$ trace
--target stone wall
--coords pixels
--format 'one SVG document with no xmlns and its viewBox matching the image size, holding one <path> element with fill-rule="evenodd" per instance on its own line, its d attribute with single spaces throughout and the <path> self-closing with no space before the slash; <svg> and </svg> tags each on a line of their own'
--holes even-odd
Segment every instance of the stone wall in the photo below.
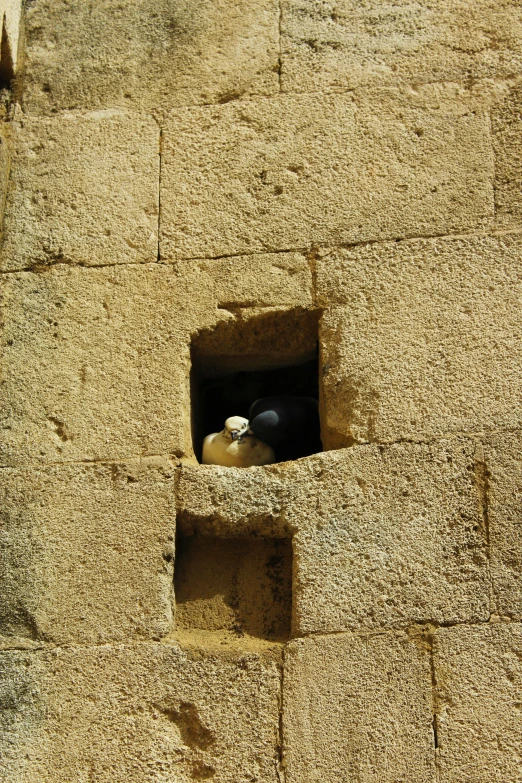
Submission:
<svg viewBox="0 0 522 783">
<path fill-rule="evenodd" d="M 18 38 L 19 2 L 3 4 L 0 188 L 5 206 L 1 256 L 0 625 L 0 782 L 5 783 L 321 783 L 513 783 L 522 781 L 522 11 L 519 0 L 250 0 L 26 0 Z M 291 365 L 313 355 L 317 340 L 323 452 L 297 461 L 241 470 L 197 464 L 194 361 L 252 367 Z"/>
</svg>

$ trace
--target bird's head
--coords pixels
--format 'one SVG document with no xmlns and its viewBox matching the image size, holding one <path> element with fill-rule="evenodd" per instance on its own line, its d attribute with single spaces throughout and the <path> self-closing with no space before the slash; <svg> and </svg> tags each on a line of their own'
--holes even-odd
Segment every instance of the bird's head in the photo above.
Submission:
<svg viewBox="0 0 522 783">
<path fill-rule="evenodd" d="M 231 416 L 225 422 L 225 428 L 223 432 L 224 436 L 233 441 L 241 439 L 247 433 L 249 426 L 249 420 L 240 416 Z"/>
<path fill-rule="evenodd" d="M 284 435 L 281 428 L 281 418 L 275 410 L 268 410 L 256 415 L 250 423 L 248 432 L 256 437 L 260 440 L 274 447 L 278 446 Z"/>
</svg>

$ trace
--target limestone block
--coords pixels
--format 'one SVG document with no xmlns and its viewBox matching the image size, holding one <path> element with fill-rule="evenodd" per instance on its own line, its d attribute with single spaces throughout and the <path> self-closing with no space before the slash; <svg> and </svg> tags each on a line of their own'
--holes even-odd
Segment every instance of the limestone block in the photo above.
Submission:
<svg viewBox="0 0 522 783">
<path fill-rule="evenodd" d="M 184 318 L 184 307 L 175 312 L 173 299 L 168 294 L 169 283 L 174 289 L 177 279 L 173 270 L 155 265 L 125 266 L 90 270 L 60 265 L 44 273 L 21 273 L 3 276 L 3 304 L 5 313 L 2 398 L 2 418 L 3 436 L 0 446 L 3 464 L 130 458 L 147 453 L 181 452 L 183 448 L 183 421 L 180 410 L 189 398 L 183 386 L 184 373 L 188 373 L 188 346 L 183 346 L 178 319 Z M 164 321 L 169 314 L 174 322 Z"/>
<path fill-rule="evenodd" d="M 488 225 L 493 214 L 492 167 L 488 121 L 486 115 L 420 108 L 396 93 L 369 95 L 284 96 L 219 106 L 171 111 L 163 138 L 161 246 L 161 257 L 210 257 L 248 252 L 302 248 L 317 243 L 339 243 L 451 232 Z"/>
<path fill-rule="evenodd" d="M 231 3 L 226 0 L 204 0 L 196 5 L 188 0 L 129 0 L 116 4 L 111 0 L 99 0 L 91 6 L 80 0 L 41 0 L 27 9 L 27 70 L 24 104 L 32 114 L 73 108 L 136 107 L 143 111 L 197 103 L 225 102 L 249 93 L 267 94 L 279 91 L 278 74 L 279 9 L 277 0 L 264 0 L 254 3 L 243 0 Z"/>
<path fill-rule="evenodd" d="M 304 254 L 290 252 L 275 254 L 261 254 L 254 256 L 239 256 L 232 258 L 206 260 L 201 259 L 193 263 L 181 263 L 177 266 L 178 274 L 186 280 L 189 292 L 186 296 L 193 299 L 193 307 L 204 312 L 198 301 L 199 289 L 205 289 L 212 292 L 212 296 L 216 303 L 214 307 L 225 310 L 227 306 L 234 310 L 241 309 L 286 308 L 310 309 L 313 307 L 312 276 L 308 260 Z"/>
<path fill-rule="evenodd" d="M 238 469 L 183 466 L 178 483 L 178 528 L 184 535 L 293 537 L 293 635 L 340 632 L 347 629 L 404 626 L 414 622 L 459 622 L 484 620 L 489 617 L 489 588 L 485 535 L 474 473 L 474 444 L 456 441 L 429 445 L 404 444 L 380 448 L 371 446 L 326 453 L 297 461 L 262 468 Z"/>
<path fill-rule="evenodd" d="M 150 458 L 117 465 L 90 464 L 2 470 L 1 497 L 0 558 L 3 564 L 0 570 L 0 632 L 48 640 L 61 644 L 73 643 L 90 644 L 136 637 L 158 637 L 170 632 L 173 620 L 173 557 L 175 526 L 173 465 L 166 459 Z"/>
<path fill-rule="evenodd" d="M 311 519 L 307 525 L 302 522 L 294 540 L 294 626 L 296 634 L 327 633 L 363 627 L 403 627 L 412 622 L 433 621 L 437 623 L 485 620 L 489 615 L 489 584 L 484 533 L 474 483 L 473 446 L 465 443 L 440 443 L 434 446 L 395 446 L 382 450 L 375 447 L 351 449 L 345 459 L 342 452 L 333 453 L 331 460 L 324 457 L 314 488 L 304 493 L 300 503 L 294 510 L 294 519 Z"/>
<path fill-rule="evenodd" d="M 504 433 L 490 438 L 484 448 L 485 467 L 487 471 L 485 488 L 489 527 L 490 553 L 490 565 L 496 609 L 499 614 L 512 616 L 518 620 L 522 619 L 522 443 L 520 433 Z"/>
<path fill-rule="evenodd" d="M 6 201 L 11 164 L 11 137 L 8 124 L 4 123 L 0 136 L 0 232 L 3 230 L 5 205 Z"/>
<path fill-rule="evenodd" d="M 500 228 L 508 229 L 522 227 L 522 85 L 519 81 L 508 94 L 493 110 L 491 115 L 493 144 L 495 159 L 495 194 L 496 220 Z"/>
<path fill-rule="evenodd" d="M 373 0 L 362 3 L 351 0 L 318 3 L 314 0 L 282 0 L 282 86 L 285 91 L 318 91 L 328 88 L 352 88 L 362 84 L 404 81 L 414 82 L 459 81 L 478 78 L 507 76 L 522 72 L 522 14 L 518 0 L 449 0 L 422 0 L 418 2 L 406 0 L 390 3 Z"/>
<path fill-rule="evenodd" d="M 0 465 L 79 460 L 125 459 L 146 454 L 192 455 L 190 411 L 190 335 L 220 323 L 247 324 L 257 311 L 250 306 L 253 297 L 271 307 L 270 313 L 311 306 L 311 275 L 306 260 L 296 254 L 231 259 L 213 263 L 199 262 L 170 266 L 156 264 L 87 269 L 60 264 L 39 274 L 25 272 L 1 276 L 2 306 L 4 317 L 0 420 L 3 434 L 0 443 Z"/>
<path fill-rule="evenodd" d="M 470 627 L 457 627 L 438 630 L 435 639 L 435 672 L 438 694 L 438 706 L 437 727 L 439 780 L 443 783 L 503 783 L 507 781 L 518 783 L 522 780 L 522 758 L 520 738 L 522 734 L 522 715 L 520 695 L 522 687 L 522 627 L 514 622 Z"/>
<path fill-rule="evenodd" d="M 11 179 L 5 219 L 5 237 L 1 257 L 2 268 L 6 270 L 29 268 L 43 264 L 61 262 L 86 265 L 148 262 L 157 260 L 158 191 L 159 171 L 159 129 L 153 120 L 116 111 L 102 111 L 80 116 L 71 114 L 43 120 L 24 118 L 15 123 L 13 134 L 14 149 Z"/>
<path fill-rule="evenodd" d="M 3 760 L 0 782 L 5 783 L 88 781 L 95 783 L 133 783 L 178 781 L 182 783 L 211 778 L 216 783 L 245 782 L 276 783 L 280 677 L 280 652 L 211 653 L 152 643 L 80 649 L 59 649 L 33 654 L 14 652 L 0 654 L 0 666 L 4 675 L 5 730 L 0 741 Z"/>
<path fill-rule="evenodd" d="M 290 643 L 285 659 L 283 731 L 287 783 L 350 783 L 363 780 L 374 783 L 395 783 L 402 780 L 414 783 L 424 783 L 435 778 L 432 722 L 430 666 L 428 653 L 402 633 L 387 633 L 368 637 L 346 634 L 330 637 L 302 639 Z"/>
<path fill-rule="evenodd" d="M 294 531 L 286 512 L 290 499 L 300 497 L 301 487 L 304 479 L 312 480 L 316 462 L 315 458 L 279 464 L 269 467 L 241 469 L 207 465 L 195 466 L 183 464 L 180 468 L 177 490 L 178 517 L 177 522 L 179 532 L 186 536 L 197 534 L 204 536 L 245 537 L 261 536 L 278 538 L 292 536 Z"/>
<path fill-rule="evenodd" d="M 0 71 L 1 77 L 4 82 L 8 82 L 14 75 L 17 69 L 20 32 L 20 26 L 22 7 L 22 0 L 0 0 L 0 23 L 2 26 L 2 49 L 0 59 Z"/>
<path fill-rule="evenodd" d="M 522 420 L 521 374 L 522 346 L 519 337 L 522 322 L 520 310 L 522 238 L 518 235 L 427 240 L 373 245 L 325 252 L 318 262 L 318 303 L 332 306 L 322 320 L 321 335 L 323 374 L 323 443 L 332 448 L 360 441 L 422 440 L 454 433 L 520 427 Z"/>
</svg>

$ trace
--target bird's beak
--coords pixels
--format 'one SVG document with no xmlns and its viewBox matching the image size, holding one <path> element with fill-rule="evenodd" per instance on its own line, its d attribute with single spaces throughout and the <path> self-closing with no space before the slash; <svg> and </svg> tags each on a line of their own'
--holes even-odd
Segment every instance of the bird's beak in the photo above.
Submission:
<svg viewBox="0 0 522 783">
<path fill-rule="evenodd" d="M 233 430 L 232 429 L 231 434 L 232 441 L 234 441 L 239 438 L 240 432 L 237 430 Z"/>
</svg>

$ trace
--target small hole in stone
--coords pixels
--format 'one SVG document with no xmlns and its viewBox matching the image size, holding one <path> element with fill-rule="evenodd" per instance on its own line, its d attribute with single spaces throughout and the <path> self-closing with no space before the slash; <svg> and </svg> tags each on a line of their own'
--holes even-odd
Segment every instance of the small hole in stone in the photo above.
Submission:
<svg viewBox="0 0 522 783">
<path fill-rule="evenodd" d="M 232 539 L 196 536 L 178 537 L 176 546 L 175 575 L 176 627 L 183 630 L 226 631 L 240 638 L 246 635 L 272 641 L 285 641 L 290 638 L 292 605 L 292 539 L 255 538 L 251 539 Z"/>
<path fill-rule="evenodd" d="M 192 446 L 197 459 L 202 462 L 202 446 L 205 436 L 224 431 L 225 420 L 235 416 L 255 422 L 255 416 L 265 407 L 283 405 L 280 430 L 274 433 L 261 429 L 254 434 L 262 443 L 266 442 L 273 451 L 270 463 L 295 459 L 322 451 L 319 427 L 318 313 L 313 311 L 269 311 L 253 313 L 246 309 L 235 310 L 223 303 L 220 309 L 227 310 L 235 317 L 220 324 L 214 329 L 200 332 L 193 341 L 191 355 Z M 291 416 L 295 416 L 295 427 L 284 423 L 285 407 L 289 408 Z M 263 400 L 275 400 L 265 406 Z"/>
<path fill-rule="evenodd" d="M 0 89 L 9 89 L 14 75 L 14 68 L 13 57 L 7 31 L 5 13 L 2 20 L 2 31 L 0 43 Z"/>
</svg>

